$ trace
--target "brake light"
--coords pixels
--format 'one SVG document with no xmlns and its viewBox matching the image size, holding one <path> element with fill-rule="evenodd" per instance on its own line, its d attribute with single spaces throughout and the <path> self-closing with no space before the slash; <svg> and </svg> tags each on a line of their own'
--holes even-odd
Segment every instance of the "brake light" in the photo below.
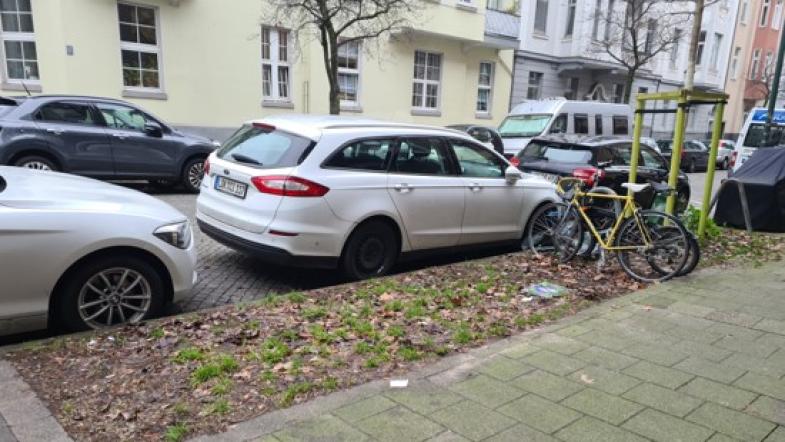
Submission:
<svg viewBox="0 0 785 442">
<path fill-rule="evenodd" d="M 730 166 L 731 168 L 735 167 L 736 162 L 737 160 L 738 152 L 734 150 L 732 153 L 730 162 Z"/>
<path fill-rule="evenodd" d="M 255 122 L 251 125 L 255 128 L 260 129 L 266 132 L 272 132 L 276 130 L 276 127 L 272 125 L 264 123 Z"/>
<path fill-rule="evenodd" d="M 517 157 L 514 156 L 509 159 L 510 164 L 516 167 L 518 167 L 520 164 L 520 159 Z"/>
<path fill-rule="evenodd" d="M 588 187 L 593 187 L 596 181 L 604 178 L 605 174 L 604 170 L 592 167 L 583 167 L 574 169 L 572 175 L 586 183 Z"/>
<path fill-rule="evenodd" d="M 209 159 L 205 159 L 203 166 L 203 172 L 205 176 L 209 175 L 210 168 L 210 164 Z"/>
<path fill-rule="evenodd" d="M 314 182 L 302 178 L 290 176 L 260 176 L 251 178 L 252 184 L 256 187 L 259 192 L 276 195 L 294 197 L 320 197 L 325 195 L 329 190 L 329 188 Z"/>
</svg>

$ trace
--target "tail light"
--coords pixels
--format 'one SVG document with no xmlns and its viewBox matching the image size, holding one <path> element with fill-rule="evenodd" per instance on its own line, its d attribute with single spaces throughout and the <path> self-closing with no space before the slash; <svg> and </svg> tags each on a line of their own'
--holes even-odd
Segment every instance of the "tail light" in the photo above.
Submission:
<svg viewBox="0 0 785 442">
<path fill-rule="evenodd" d="M 604 170 L 592 167 L 583 167 L 574 169 L 572 173 L 573 177 L 577 178 L 581 180 L 587 184 L 587 186 L 592 187 L 594 186 L 595 182 L 604 178 L 605 174 Z"/>
<path fill-rule="evenodd" d="M 518 167 L 520 164 L 520 159 L 517 157 L 514 156 L 509 159 L 510 164 L 516 167 Z"/>
<path fill-rule="evenodd" d="M 737 160 L 738 152 L 734 150 L 732 153 L 730 162 L 730 166 L 731 168 L 735 167 L 736 162 Z"/>
<path fill-rule="evenodd" d="M 203 166 L 203 172 L 205 176 L 209 175 L 210 169 L 210 164 L 209 159 L 205 159 Z"/>
<path fill-rule="evenodd" d="M 302 178 L 290 176 L 260 176 L 251 178 L 252 184 L 256 187 L 259 192 L 275 195 L 294 197 L 320 197 L 325 195 L 330 189 L 317 183 Z"/>
</svg>

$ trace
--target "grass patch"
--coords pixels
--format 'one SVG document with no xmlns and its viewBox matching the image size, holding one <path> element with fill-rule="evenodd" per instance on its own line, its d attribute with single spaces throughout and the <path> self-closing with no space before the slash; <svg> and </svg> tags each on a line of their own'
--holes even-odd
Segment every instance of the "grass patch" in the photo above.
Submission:
<svg viewBox="0 0 785 442">
<path fill-rule="evenodd" d="M 202 365 L 193 371 L 191 378 L 192 384 L 199 385 L 209 380 L 237 370 L 239 366 L 236 360 L 231 355 L 221 355 L 213 362 L 207 363 Z"/>
<path fill-rule="evenodd" d="M 420 352 L 416 349 L 412 347 L 403 347 L 399 349 L 398 353 L 401 358 L 406 361 L 412 361 L 419 360 L 422 356 Z"/>
<path fill-rule="evenodd" d="M 178 423 L 167 428 L 164 434 L 164 439 L 168 442 L 180 442 L 184 439 L 188 432 L 188 427 L 183 423 Z"/>
<path fill-rule="evenodd" d="M 188 362 L 196 361 L 200 361 L 205 360 L 206 356 L 205 352 L 198 348 L 194 347 L 188 347 L 178 351 L 174 357 L 173 361 L 178 364 L 185 364 Z"/>
<path fill-rule="evenodd" d="M 417 304 L 411 306 L 405 311 L 404 315 L 406 319 L 412 319 L 420 317 L 423 317 L 427 315 L 427 311 L 425 307 Z"/>
<path fill-rule="evenodd" d="M 268 338 L 262 343 L 260 351 L 253 353 L 256 359 L 271 365 L 276 364 L 284 360 L 291 352 L 291 351 L 287 344 L 277 338 Z"/>
<path fill-rule="evenodd" d="M 467 344 L 474 340 L 475 336 L 470 329 L 466 324 L 461 324 L 456 329 L 453 334 L 453 340 L 456 344 L 463 345 Z"/>
<path fill-rule="evenodd" d="M 165 332 L 163 328 L 159 327 L 157 327 L 150 332 L 150 337 L 156 339 L 160 339 L 164 337 L 165 336 Z"/>
<path fill-rule="evenodd" d="M 405 333 L 405 332 L 404 328 L 398 325 L 391 325 L 386 331 L 387 336 L 398 338 L 403 337 Z"/>
<path fill-rule="evenodd" d="M 327 315 L 327 310 L 324 308 L 319 306 L 310 307 L 304 308 L 301 312 L 301 316 L 305 319 L 309 321 L 314 321 L 322 318 Z"/>
<path fill-rule="evenodd" d="M 332 377 L 328 377 L 323 381 L 322 385 L 325 390 L 332 391 L 337 389 L 339 384 L 339 381 L 335 378 Z"/>
<path fill-rule="evenodd" d="M 211 390 L 214 395 L 220 396 L 228 394 L 232 390 L 233 384 L 231 380 L 227 378 L 220 378 L 216 383 Z"/>
<path fill-rule="evenodd" d="M 284 391 L 280 400 L 279 401 L 279 407 L 288 407 L 292 405 L 297 396 L 307 393 L 313 389 L 313 385 L 308 382 L 302 382 L 291 385 Z"/>
<path fill-rule="evenodd" d="M 215 414 L 224 415 L 228 413 L 232 410 L 227 399 L 218 399 L 211 404 L 208 411 L 211 414 Z"/>
<path fill-rule="evenodd" d="M 384 305 L 384 310 L 387 311 L 399 312 L 403 310 L 404 308 L 404 302 L 398 299 L 396 299 L 389 302 Z"/>
<path fill-rule="evenodd" d="M 307 298 L 304 293 L 300 292 L 293 292 L 289 294 L 288 294 L 287 298 L 291 303 L 296 304 L 301 304 L 305 302 L 306 302 Z"/>
<path fill-rule="evenodd" d="M 332 334 L 327 331 L 323 326 L 319 325 L 312 325 L 309 330 L 313 337 L 318 343 L 329 344 L 335 341 L 336 337 Z"/>
</svg>

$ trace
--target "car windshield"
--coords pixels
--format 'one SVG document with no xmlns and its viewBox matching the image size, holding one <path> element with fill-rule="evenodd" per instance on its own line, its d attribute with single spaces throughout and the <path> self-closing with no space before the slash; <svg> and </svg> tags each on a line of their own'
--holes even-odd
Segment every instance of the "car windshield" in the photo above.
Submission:
<svg viewBox="0 0 785 442">
<path fill-rule="evenodd" d="M 765 124 L 752 124 L 748 130 L 742 146 L 758 148 L 779 146 L 780 145 L 785 144 L 785 126 L 779 126 L 775 125 L 771 126 L 768 137 L 765 136 Z"/>
<path fill-rule="evenodd" d="M 515 115 L 509 116 L 503 121 L 498 130 L 499 134 L 503 137 L 533 137 L 543 133 L 552 118 L 552 114 L 528 114 L 526 115 Z"/>
<path fill-rule="evenodd" d="M 292 167 L 302 162 L 310 151 L 313 143 L 309 139 L 278 130 L 271 126 L 257 125 L 245 125 L 227 140 L 217 154 L 218 158 L 245 164 L 253 167 L 262 168 Z"/>
<path fill-rule="evenodd" d="M 590 164 L 593 156 L 591 148 L 586 146 L 561 144 L 534 141 L 516 155 L 523 163 L 534 160 L 568 163 Z"/>
</svg>

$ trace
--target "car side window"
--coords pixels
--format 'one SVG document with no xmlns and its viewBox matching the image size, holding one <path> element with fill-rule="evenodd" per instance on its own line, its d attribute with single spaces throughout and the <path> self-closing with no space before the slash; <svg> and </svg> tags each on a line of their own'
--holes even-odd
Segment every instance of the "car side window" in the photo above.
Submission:
<svg viewBox="0 0 785 442">
<path fill-rule="evenodd" d="M 393 139 L 366 139 L 353 142 L 343 147 L 330 158 L 324 165 L 326 167 L 348 169 L 374 171 L 386 171 L 387 165 L 394 141 Z"/>
<path fill-rule="evenodd" d="M 143 132 L 146 124 L 153 121 L 139 110 L 131 107 L 116 104 L 102 103 L 97 103 L 96 106 L 104 119 L 108 127 L 118 129 L 131 130 Z"/>
<path fill-rule="evenodd" d="M 617 145 L 612 148 L 614 153 L 613 157 L 613 165 L 622 166 L 630 166 L 631 162 L 631 146 L 627 144 Z"/>
<path fill-rule="evenodd" d="M 566 113 L 562 113 L 555 119 L 549 131 L 549 133 L 553 134 L 557 134 L 566 133 L 567 131 L 568 118 Z"/>
<path fill-rule="evenodd" d="M 595 114 L 595 135 L 602 135 L 603 133 L 603 118 L 601 114 L 597 114 L 596 116 Z"/>
<path fill-rule="evenodd" d="M 643 160 L 643 164 L 647 167 L 668 170 L 668 167 L 663 159 L 659 156 L 652 150 L 648 148 L 642 147 L 641 149 L 641 153 Z"/>
<path fill-rule="evenodd" d="M 42 105 L 34 114 L 34 119 L 39 121 L 54 122 L 58 122 L 72 124 L 93 125 L 97 125 L 96 117 L 89 105 L 83 103 L 69 102 L 53 102 Z"/>
<path fill-rule="evenodd" d="M 467 177 L 486 178 L 499 178 L 504 177 L 505 168 L 506 164 L 495 155 L 484 148 L 472 145 L 464 141 L 454 139 L 450 141 L 451 145 L 459 164 L 460 174 Z"/>
<path fill-rule="evenodd" d="M 419 137 L 417 138 L 404 138 L 399 141 L 397 153 L 392 165 L 391 171 L 406 174 L 418 174 L 442 176 L 452 175 L 449 158 L 446 147 L 440 138 L 436 138 Z"/>
<path fill-rule="evenodd" d="M 486 129 L 479 127 L 474 127 L 468 131 L 468 134 L 479 141 L 484 143 L 492 141 L 490 132 Z"/>
<path fill-rule="evenodd" d="M 628 133 L 629 122 L 627 116 L 613 116 L 612 119 L 613 131 L 613 135 L 627 135 Z"/>
<path fill-rule="evenodd" d="M 589 134 L 589 128 L 588 115 L 584 114 L 574 114 L 574 132 L 577 134 Z"/>
</svg>

